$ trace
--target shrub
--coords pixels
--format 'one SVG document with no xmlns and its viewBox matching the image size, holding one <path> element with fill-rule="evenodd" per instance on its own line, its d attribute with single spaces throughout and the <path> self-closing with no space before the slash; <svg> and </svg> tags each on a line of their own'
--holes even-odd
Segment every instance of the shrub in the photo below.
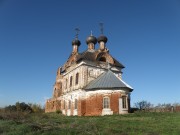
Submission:
<svg viewBox="0 0 180 135">
<path fill-rule="evenodd" d="M 60 110 L 56 110 L 57 115 L 58 114 L 62 114 L 62 111 Z"/>
<path fill-rule="evenodd" d="M 31 107 L 34 113 L 43 113 L 44 111 L 44 109 L 40 106 L 42 105 L 37 104 L 33 104 L 29 103 L 28 105 Z"/>
</svg>

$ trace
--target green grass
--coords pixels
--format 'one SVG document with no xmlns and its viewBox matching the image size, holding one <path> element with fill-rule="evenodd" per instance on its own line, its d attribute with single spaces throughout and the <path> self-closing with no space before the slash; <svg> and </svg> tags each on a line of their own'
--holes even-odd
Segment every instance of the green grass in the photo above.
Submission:
<svg viewBox="0 0 180 135">
<path fill-rule="evenodd" d="M 10 115 L 6 114 L 0 115 L 0 134 L 5 135 L 57 135 L 61 134 L 70 135 L 180 135 L 180 113 L 136 113 L 132 114 L 120 115 L 92 117 L 69 117 L 63 116 L 59 114 L 54 113 L 44 114 L 38 113 L 40 114 L 14 114 Z"/>
</svg>

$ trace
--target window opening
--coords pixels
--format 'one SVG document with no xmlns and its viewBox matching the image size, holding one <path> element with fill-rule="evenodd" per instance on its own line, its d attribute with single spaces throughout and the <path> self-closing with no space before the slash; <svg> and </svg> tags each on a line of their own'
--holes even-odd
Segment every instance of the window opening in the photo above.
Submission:
<svg viewBox="0 0 180 135">
<path fill-rule="evenodd" d="M 122 106 L 123 108 L 127 108 L 127 98 L 128 97 L 124 96 L 122 98 Z"/>
<path fill-rule="evenodd" d="M 110 108 L 110 101 L 109 97 L 104 97 L 103 100 L 103 108 Z"/>
</svg>

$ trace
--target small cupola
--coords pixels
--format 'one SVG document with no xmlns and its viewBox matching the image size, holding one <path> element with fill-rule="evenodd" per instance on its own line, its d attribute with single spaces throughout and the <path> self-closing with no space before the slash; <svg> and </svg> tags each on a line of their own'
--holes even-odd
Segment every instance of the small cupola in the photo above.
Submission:
<svg viewBox="0 0 180 135">
<path fill-rule="evenodd" d="M 106 41 L 107 43 L 108 39 L 107 37 L 103 35 L 103 23 L 100 23 L 100 26 L 101 34 L 98 38 L 98 42 L 100 47 L 98 48 L 102 51 L 105 50 L 106 46 Z"/>
<path fill-rule="evenodd" d="M 87 37 L 86 42 L 88 46 L 88 50 L 94 50 L 95 49 L 95 45 L 97 42 L 96 36 L 95 38 L 92 34 L 92 33 L 91 31 L 91 35 Z"/>
<path fill-rule="evenodd" d="M 81 43 L 77 38 L 73 40 L 72 43 L 73 49 L 73 53 L 78 53 L 79 45 L 80 47 Z"/>
<path fill-rule="evenodd" d="M 76 30 L 76 35 L 74 40 L 72 41 L 73 51 L 72 53 L 78 53 L 79 45 L 80 47 L 81 43 L 78 39 L 78 34 L 80 30 L 78 28 L 74 29 Z"/>
</svg>

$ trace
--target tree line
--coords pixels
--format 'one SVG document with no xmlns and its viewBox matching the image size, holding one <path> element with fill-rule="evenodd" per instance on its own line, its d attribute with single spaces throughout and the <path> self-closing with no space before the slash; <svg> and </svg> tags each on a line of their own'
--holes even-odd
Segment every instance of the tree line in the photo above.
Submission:
<svg viewBox="0 0 180 135">
<path fill-rule="evenodd" d="M 143 101 L 136 102 L 134 105 L 133 112 L 135 109 L 135 111 L 139 110 L 140 111 L 145 111 L 160 112 L 169 112 L 172 111 L 170 112 L 178 111 L 179 113 L 180 109 L 180 103 L 176 103 L 172 104 L 170 103 L 166 103 L 160 104 L 159 102 L 159 104 L 155 106 L 149 102 L 145 100 L 141 100 Z"/>
<path fill-rule="evenodd" d="M 10 105 L 3 108 L 4 111 L 7 112 L 16 112 L 14 111 L 18 112 L 22 112 L 33 113 L 40 113 L 44 112 L 44 109 L 41 105 L 37 104 L 33 103 L 35 104 L 29 103 L 28 104 L 24 102 L 17 102 L 13 105 Z"/>
</svg>

